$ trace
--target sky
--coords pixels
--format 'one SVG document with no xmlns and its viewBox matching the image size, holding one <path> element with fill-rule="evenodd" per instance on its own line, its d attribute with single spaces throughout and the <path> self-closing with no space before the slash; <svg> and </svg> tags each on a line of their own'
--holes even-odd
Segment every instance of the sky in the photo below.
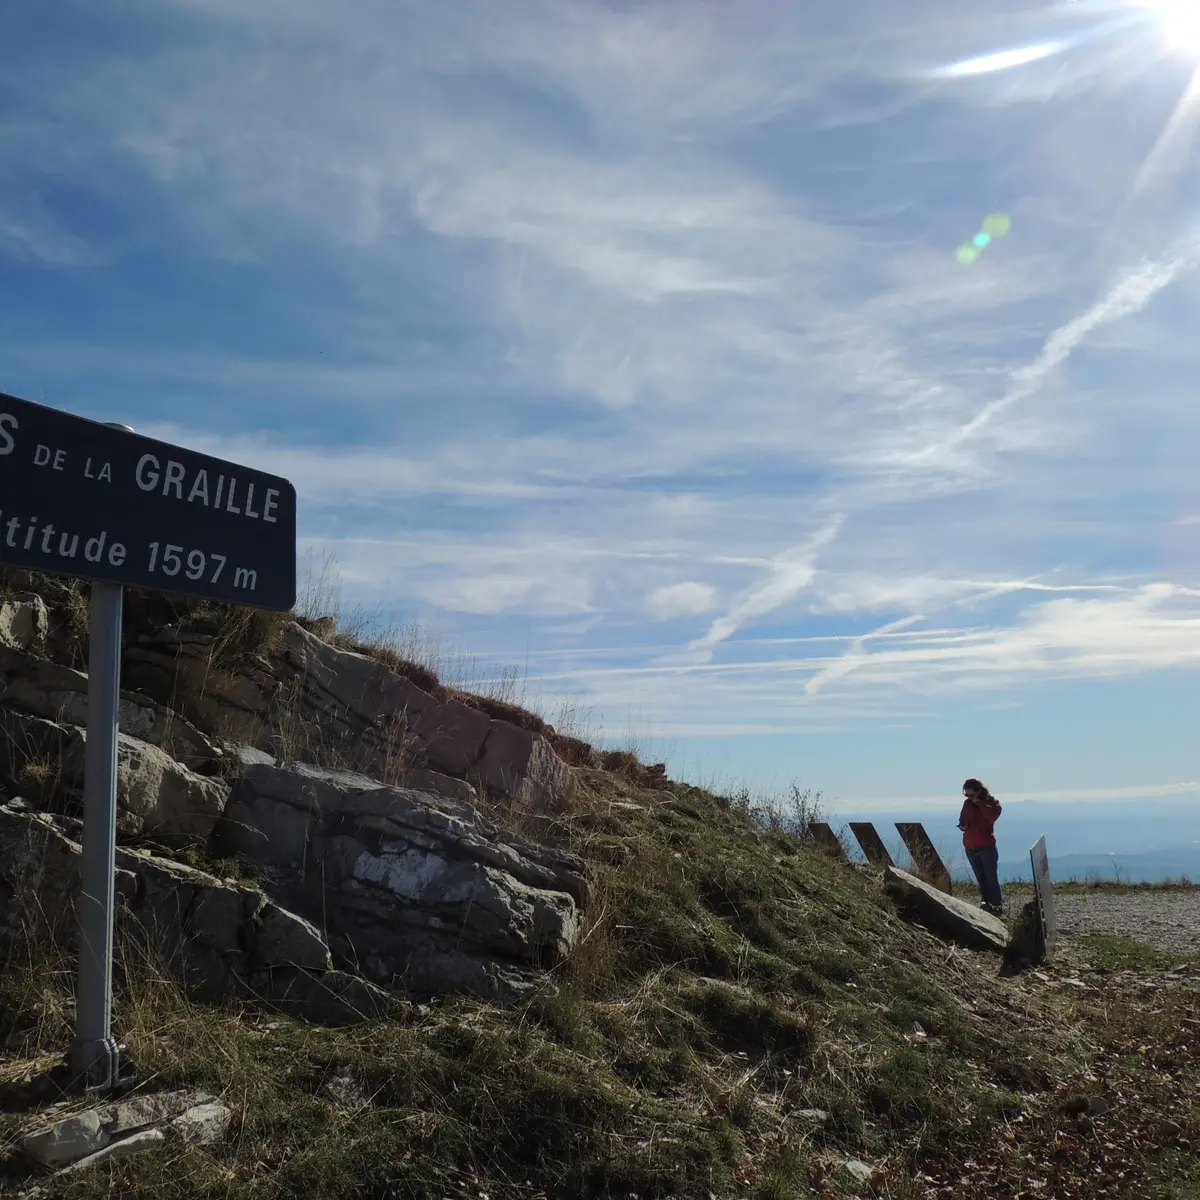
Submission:
<svg viewBox="0 0 1200 1200">
<path fill-rule="evenodd" d="M 454 5 L 319 0 L 50 0 L 0 8 L 0 390 L 285 475 L 298 487 L 302 590 L 387 626 L 416 620 L 460 672 L 505 680 L 558 725 L 668 761 L 673 776 L 766 794 L 798 781 L 843 815 L 952 812 L 968 774 L 1005 800 L 1071 805 L 1070 828 L 1121 813 L 1140 835 L 1145 803 L 1166 795 L 1188 807 L 1200 793 L 1200 483 L 1198 434 L 1200 20 L 1172 3 L 852 0 L 804 5 L 774 0 L 459 0 Z M 1006 231 L 967 263 L 962 248 L 985 228 Z"/>
</svg>

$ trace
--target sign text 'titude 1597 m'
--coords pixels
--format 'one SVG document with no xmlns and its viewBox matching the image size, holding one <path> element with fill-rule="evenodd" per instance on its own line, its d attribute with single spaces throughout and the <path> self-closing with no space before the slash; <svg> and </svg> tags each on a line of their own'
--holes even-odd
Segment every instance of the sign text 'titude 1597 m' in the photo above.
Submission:
<svg viewBox="0 0 1200 1200">
<path fill-rule="evenodd" d="M 131 586 L 179 593 L 281 611 L 293 607 L 296 587 L 296 496 L 288 480 L 0 393 L 0 563 Z"/>
</svg>

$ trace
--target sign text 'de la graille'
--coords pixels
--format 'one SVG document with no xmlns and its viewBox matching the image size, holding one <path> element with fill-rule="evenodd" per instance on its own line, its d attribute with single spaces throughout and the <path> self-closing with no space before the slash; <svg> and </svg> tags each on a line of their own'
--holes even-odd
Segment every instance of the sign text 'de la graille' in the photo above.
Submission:
<svg viewBox="0 0 1200 1200">
<path fill-rule="evenodd" d="M 296 582 L 296 499 L 294 487 L 285 479 L 0 393 L 0 563 L 113 583 L 285 611 L 294 605 Z"/>
</svg>

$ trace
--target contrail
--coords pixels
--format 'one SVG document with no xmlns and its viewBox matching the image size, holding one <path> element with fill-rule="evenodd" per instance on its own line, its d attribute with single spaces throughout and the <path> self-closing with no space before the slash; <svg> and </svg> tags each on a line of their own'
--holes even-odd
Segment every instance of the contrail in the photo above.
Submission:
<svg viewBox="0 0 1200 1200">
<path fill-rule="evenodd" d="M 689 643 L 688 650 L 711 651 L 713 646 L 730 638 L 747 621 L 773 611 L 810 586 L 816 574 L 816 560 L 819 552 L 835 540 L 844 521 L 843 515 L 836 515 L 806 543 L 778 555 L 773 561 L 767 578 L 751 589 L 723 616 L 714 620 L 706 636 Z"/>
<path fill-rule="evenodd" d="M 868 660 L 866 645 L 868 640 L 906 629 L 912 625 L 924 620 L 924 615 L 912 615 L 887 624 L 854 639 L 847 648 L 843 655 L 819 671 L 807 683 L 805 689 L 807 695 L 816 695 L 824 685 L 849 674 Z"/>
<path fill-rule="evenodd" d="M 1194 244 L 1167 261 L 1146 263 L 1122 279 L 1090 308 L 1051 334 L 1039 356 L 1032 362 L 1012 372 L 1010 386 L 1004 395 L 987 405 L 973 418 L 947 439 L 915 454 L 911 461 L 915 462 L 939 456 L 972 438 L 998 415 L 1036 392 L 1048 376 L 1064 363 L 1079 346 L 1096 330 L 1139 312 L 1160 292 L 1200 264 L 1200 245 Z"/>
</svg>

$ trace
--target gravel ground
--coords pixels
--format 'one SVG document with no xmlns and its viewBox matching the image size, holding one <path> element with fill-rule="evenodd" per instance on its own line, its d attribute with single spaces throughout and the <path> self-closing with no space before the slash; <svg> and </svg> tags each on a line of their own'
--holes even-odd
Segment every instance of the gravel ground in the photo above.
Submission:
<svg viewBox="0 0 1200 1200">
<path fill-rule="evenodd" d="M 1128 937 L 1173 954 L 1200 954 L 1200 889 L 1192 891 L 1147 891 L 1111 894 L 1102 892 L 1079 894 L 1055 893 L 1055 906 L 1059 932 L 1067 936 L 1086 934 L 1107 934 Z"/>
</svg>

